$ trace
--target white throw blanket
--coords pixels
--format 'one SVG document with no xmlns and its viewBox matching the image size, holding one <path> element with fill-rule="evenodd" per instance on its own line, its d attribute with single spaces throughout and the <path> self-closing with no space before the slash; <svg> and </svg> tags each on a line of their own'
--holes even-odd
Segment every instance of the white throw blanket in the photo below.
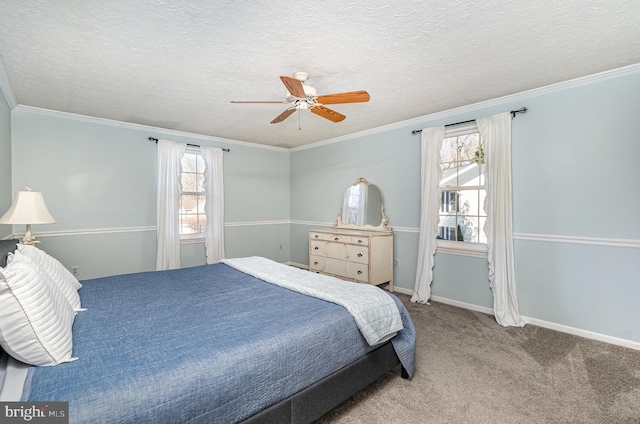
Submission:
<svg viewBox="0 0 640 424">
<path fill-rule="evenodd" d="M 244 258 L 224 259 L 220 261 L 240 271 L 265 281 L 300 293 L 334 303 L 345 307 L 353 316 L 360 331 L 364 337 L 371 346 L 381 343 L 391 338 L 399 331 L 403 329 L 400 313 L 393 299 L 382 290 L 375 286 L 344 281 L 336 278 L 311 272 L 279 263 L 263 257 L 246 257 Z"/>
</svg>

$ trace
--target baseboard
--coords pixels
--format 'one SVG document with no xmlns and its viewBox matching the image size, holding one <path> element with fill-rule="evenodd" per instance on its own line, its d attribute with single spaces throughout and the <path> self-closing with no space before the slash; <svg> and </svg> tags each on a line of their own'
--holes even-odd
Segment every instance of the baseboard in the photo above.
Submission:
<svg viewBox="0 0 640 424">
<path fill-rule="evenodd" d="M 284 264 L 302 269 L 306 270 L 310 269 L 308 267 L 308 265 L 287 261 L 289 262 L 284 262 Z"/>
<path fill-rule="evenodd" d="M 619 346 L 630 348 L 636 350 L 640 350 L 640 342 L 637 342 L 590 331 L 576 328 L 564 325 L 529 317 L 523 316 L 522 318 L 527 322 L 534 325 L 574 335 Z"/>
<path fill-rule="evenodd" d="M 442 297 L 438 296 L 431 295 L 430 300 L 437 302 L 442 303 L 458 307 L 465 309 L 483 313 L 493 315 L 493 309 L 477 305 L 455 300 Z"/>
<path fill-rule="evenodd" d="M 395 292 L 411 296 L 413 295 L 413 290 L 402 288 L 403 287 L 394 286 L 394 292 Z"/>
<path fill-rule="evenodd" d="M 640 350 L 640 342 L 633 341 L 577 328 L 526 316 L 521 317 L 529 324 L 586 338 L 629 348 L 636 350 Z M 441 303 L 494 316 L 493 309 L 469 303 L 438 296 L 431 295 L 430 300 Z M 410 296 L 413 295 L 413 290 L 408 289 L 396 286 L 393 291 Z M 308 269 L 307 265 L 291 262 L 285 262 L 285 264 L 297 267 L 303 269 Z"/>
<path fill-rule="evenodd" d="M 527 323 L 541 327 L 590 339 L 629 348 L 636 350 L 640 350 L 640 342 L 620 338 L 560 324 L 526 316 L 521 316 Z M 433 301 L 450 305 L 491 315 L 494 315 L 491 308 L 484 307 L 459 301 L 437 296 L 430 296 Z"/>
</svg>

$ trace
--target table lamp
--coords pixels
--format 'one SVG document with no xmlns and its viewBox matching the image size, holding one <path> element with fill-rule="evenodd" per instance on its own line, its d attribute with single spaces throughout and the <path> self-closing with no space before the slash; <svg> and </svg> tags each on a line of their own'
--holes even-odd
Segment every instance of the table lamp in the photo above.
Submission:
<svg viewBox="0 0 640 424">
<path fill-rule="evenodd" d="M 47 224 L 56 222 L 49 212 L 44 202 L 43 196 L 41 192 L 34 192 L 28 186 L 25 191 L 17 191 L 13 203 L 9 209 L 0 219 L 0 224 L 26 224 L 26 232 L 21 243 L 31 245 L 39 243 L 31 232 L 31 224 Z"/>
</svg>

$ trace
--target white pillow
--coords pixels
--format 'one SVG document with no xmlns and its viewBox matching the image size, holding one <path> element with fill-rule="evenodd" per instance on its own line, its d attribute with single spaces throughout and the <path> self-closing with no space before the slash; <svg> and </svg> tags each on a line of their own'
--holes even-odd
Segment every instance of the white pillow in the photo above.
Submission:
<svg viewBox="0 0 640 424">
<path fill-rule="evenodd" d="M 78 280 L 57 260 L 42 250 L 32 245 L 17 244 L 17 250 L 30 258 L 45 271 L 56 285 L 64 294 L 75 311 L 81 311 L 81 302 L 77 291 L 82 287 Z"/>
<path fill-rule="evenodd" d="M 50 280 L 48 276 L 27 257 L 17 250 L 12 260 L 4 269 L 0 268 L 0 344 L 4 350 L 17 359 L 28 364 L 41 366 L 54 365 L 76 359 L 71 357 L 72 351 L 72 329 L 75 312 L 61 291 Z"/>
</svg>

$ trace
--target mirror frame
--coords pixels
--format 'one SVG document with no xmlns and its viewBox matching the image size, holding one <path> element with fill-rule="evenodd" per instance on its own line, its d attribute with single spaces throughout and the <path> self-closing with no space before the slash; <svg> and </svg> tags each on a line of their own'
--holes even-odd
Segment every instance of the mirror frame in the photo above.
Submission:
<svg viewBox="0 0 640 424">
<path fill-rule="evenodd" d="M 388 219 L 385 213 L 384 206 L 384 195 L 380 189 L 377 185 L 371 183 L 363 177 L 359 177 L 351 186 L 356 186 L 362 182 L 368 186 L 373 186 L 377 187 L 381 197 L 381 213 L 382 219 L 380 224 L 376 226 L 369 224 L 362 225 L 350 224 L 344 224 L 341 219 L 342 213 L 342 206 L 340 209 L 340 213 L 337 217 L 337 223 L 331 228 L 342 229 L 360 230 L 373 231 L 377 231 L 392 232 L 392 227 L 387 227 Z M 348 186 L 347 190 L 350 188 Z M 343 196 L 344 198 L 344 191 Z"/>
</svg>

